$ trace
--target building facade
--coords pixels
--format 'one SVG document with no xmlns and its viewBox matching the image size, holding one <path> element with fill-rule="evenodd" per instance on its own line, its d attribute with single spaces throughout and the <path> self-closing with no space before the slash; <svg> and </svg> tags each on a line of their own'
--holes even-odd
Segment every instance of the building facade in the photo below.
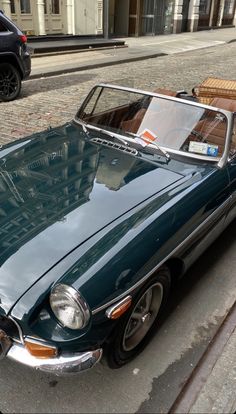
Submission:
<svg viewBox="0 0 236 414">
<path fill-rule="evenodd" d="M 136 36 L 168 34 L 234 25 L 236 0 L 0 0 L 0 7 L 26 34 L 35 35 L 60 34 L 85 35 L 107 35 L 105 37 Z"/>
<path fill-rule="evenodd" d="M 109 36 L 133 36 L 154 35 L 176 33 L 191 31 L 195 31 L 208 28 L 233 25 L 234 21 L 236 0 L 128 0 L 104 0 L 104 3 L 109 2 Z"/>
<path fill-rule="evenodd" d="M 65 34 L 80 35 L 97 35 L 103 33 L 102 4 L 103 0 L 0 0 L 0 7 L 26 34 L 31 35 Z"/>
<path fill-rule="evenodd" d="M 199 5 L 199 11 L 198 28 L 200 29 L 213 28 L 223 26 L 228 26 L 234 24 L 235 10 L 235 0 L 200 0 Z"/>
</svg>

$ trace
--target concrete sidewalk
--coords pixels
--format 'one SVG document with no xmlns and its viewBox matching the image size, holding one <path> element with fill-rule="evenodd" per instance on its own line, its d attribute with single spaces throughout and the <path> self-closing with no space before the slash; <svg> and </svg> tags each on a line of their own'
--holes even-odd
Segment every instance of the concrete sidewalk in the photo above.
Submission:
<svg viewBox="0 0 236 414">
<path fill-rule="evenodd" d="M 207 378 L 196 400 L 189 411 L 191 414 L 208 413 L 218 413 L 227 414 L 236 412 L 236 328 L 230 336 L 220 356 L 217 360 L 210 374 Z"/>
<path fill-rule="evenodd" d="M 220 29 L 196 32 L 192 33 L 185 33 L 168 35 L 137 37 L 139 38 L 129 38 L 121 39 L 129 46 L 125 48 L 119 48 L 115 46 L 106 50 L 97 48 L 95 52 L 92 47 L 89 51 L 85 51 L 65 53 L 59 53 L 55 56 L 41 56 L 33 55 L 32 64 L 32 70 L 31 79 L 65 73 L 113 65 L 152 58 L 160 56 L 186 52 L 198 49 L 206 48 L 236 41 L 236 28 L 227 28 L 225 29 Z"/>
<path fill-rule="evenodd" d="M 216 333 L 185 385 L 175 403 L 170 410 L 170 414 L 180 414 L 185 413 L 198 414 L 202 413 L 233 414 L 236 412 L 236 302 L 235 302 Z"/>
<path fill-rule="evenodd" d="M 39 56 L 44 56 L 48 54 L 50 55 L 57 54 L 62 52 L 66 53 L 75 52 L 86 50 L 101 48 L 124 47 L 125 40 L 109 39 L 105 39 L 100 37 L 96 38 L 92 37 L 65 35 L 55 35 L 51 36 L 45 35 L 47 36 L 40 36 L 28 37 L 28 45 L 30 49 L 32 54 Z"/>
</svg>

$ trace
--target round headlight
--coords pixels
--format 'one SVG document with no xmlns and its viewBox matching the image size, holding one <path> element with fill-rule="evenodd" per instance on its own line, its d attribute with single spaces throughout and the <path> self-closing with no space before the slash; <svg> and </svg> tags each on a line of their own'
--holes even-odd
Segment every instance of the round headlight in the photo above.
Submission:
<svg viewBox="0 0 236 414">
<path fill-rule="evenodd" d="M 57 284 L 52 290 L 50 296 L 50 305 L 53 312 L 56 317 L 63 326 L 72 329 L 80 329 L 84 328 L 87 324 L 90 318 L 90 313 L 88 307 L 86 303 L 77 290 L 69 286 L 62 284 Z"/>
</svg>

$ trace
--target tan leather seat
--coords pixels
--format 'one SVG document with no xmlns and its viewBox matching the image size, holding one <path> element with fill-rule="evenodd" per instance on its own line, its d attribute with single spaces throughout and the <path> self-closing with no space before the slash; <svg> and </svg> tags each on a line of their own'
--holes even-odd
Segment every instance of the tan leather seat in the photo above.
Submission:
<svg viewBox="0 0 236 414">
<path fill-rule="evenodd" d="M 225 124 L 221 122 L 217 123 L 217 121 L 215 124 L 214 118 L 210 117 L 203 120 L 199 121 L 195 129 L 198 132 L 203 136 L 201 137 L 205 137 L 206 142 L 210 144 L 217 145 L 218 147 L 218 155 L 221 156 L 223 152 L 225 141 L 226 130 L 226 126 Z M 195 140 L 199 142 L 199 140 L 196 136 Z M 192 137 L 191 140 L 193 140 Z M 204 140 L 201 141 L 204 142 Z"/>
<path fill-rule="evenodd" d="M 140 126 L 146 112 L 146 109 L 144 108 L 140 108 L 142 109 L 139 109 L 132 119 L 126 121 L 122 121 L 120 125 L 120 128 L 124 131 L 135 133 L 137 133 L 138 130 Z"/>
<path fill-rule="evenodd" d="M 122 121 L 120 125 L 120 128 L 124 131 L 135 133 L 137 133 L 138 130 L 140 126 L 146 112 L 146 109 L 144 108 L 140 108 L 142 109 L 139 109 L 132 119 L 126 121 Z M 176 92 L 174 91 L 162 88 L 158 88 L 153 91 L 153 92 L 158 93 L 165 95 L 172 96 L 176 96 Z"/>
<path fill-rule="evenodd" d="M 199 132 L 204 136 L 206 136 L 206 141 L 210 143 L 218 146 L 219 150 L 219 155 L 222 155 L 225 143 L 226 127 L 226 123 L 214 120 L 213 114 L 209 112 L 210 116 L 203 120 L 199 121 L 195 129 L 195 130 Z M 218 97 L 214 97 L 211 102 L 210 105 L 220 109 L 229 110 L 227 111 L 236 112 L 236 102 L 235 100 Z M 236 146 L 236 142 L 233 141 L 233 145 Z"/>
</svg>

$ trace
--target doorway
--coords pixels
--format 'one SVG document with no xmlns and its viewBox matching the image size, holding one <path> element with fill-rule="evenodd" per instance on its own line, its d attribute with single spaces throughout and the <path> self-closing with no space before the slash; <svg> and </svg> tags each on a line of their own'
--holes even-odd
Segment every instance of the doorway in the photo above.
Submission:
<svg viewBox="0 0 236 414">
<path fill-rule="evenodd" d="M 189 6 L 190 0 L 183 0 L 182 13 L 182 23 L 181 32 L 187 32 L 188 30 L 188 22 Z"/>
<path fill-rule="evenodd" d="M 141 35 L 154 35 L 163 34 L 165 31 L 165 21 L 166 7 L 165 0 L 141 0 Z"/>
<path fill-rule="evenodd" d="M 129 15 L 128 30 L 129 36 L 137 36 L 139 35 L 140 27 L 139 29 L 140 11 L 140 0 L 130 0 L 129 7 Z"/>
<path fill-rule="evenodd" d="M 210 17 L 212 0 L 200 0 L 199 7 L 199 14 L 198 29 L 201 29 L 208 28 L 210 24 Z"/>
<path fill-rule="evenodd" d="M 62 33 L 62 25 L 61 0 L 45 0 L 45 7 L 44 5 L 45 11 L 44 9 L 45 15 L 45 25 L 46 33 L 49 34 L 53 34 Z"/>
<path fill-rule="evenodd" d="M 11 13 L 11 17 L 14 22 L 20 27 L 22 31 L 29 35 L 34 35 L 35 33 L 34 26 L 35 28 L 35 20 L 34 22 L 35 14 L 35 4 L 33 1 L 29 0 L 21 0 L 19 1 L 13 0 L 10 1 Z"/>
</svg>

